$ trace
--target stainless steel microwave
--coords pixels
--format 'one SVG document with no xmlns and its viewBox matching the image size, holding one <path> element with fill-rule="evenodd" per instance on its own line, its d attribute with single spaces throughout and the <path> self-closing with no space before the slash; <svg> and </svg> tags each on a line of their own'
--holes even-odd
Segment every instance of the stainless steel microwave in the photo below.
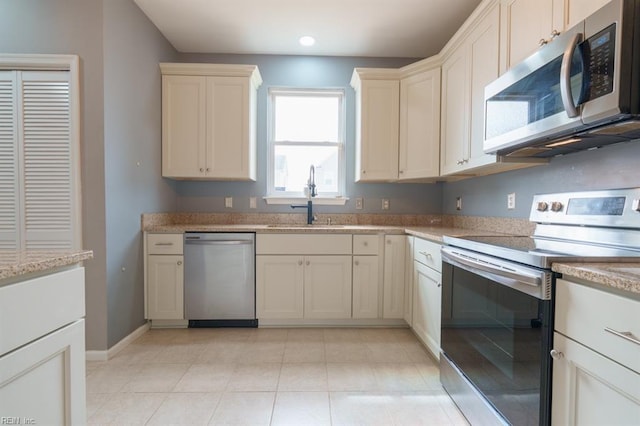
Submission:
<svg viewBox="0 0 640 426">
<path fill-rule="evenodd" d="M 515 66 L 485 88 L 485 103 L 484 152 L 511 157 L 549 157 L 640 138 L 640 0 L 613 0 L 586 19 L 568 30 L 519 64 Z"/>
</svg>

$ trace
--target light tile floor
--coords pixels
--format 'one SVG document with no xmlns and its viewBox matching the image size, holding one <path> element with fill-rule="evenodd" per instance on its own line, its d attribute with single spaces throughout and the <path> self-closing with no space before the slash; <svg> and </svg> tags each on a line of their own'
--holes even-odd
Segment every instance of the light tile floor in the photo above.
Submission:
<svg viewBox="0 0 640 426">
<path fill-rule="evenodd" d="M 440 385 L 437 366 L 409 329 L 315 329 L 212 329 L 150 330 L 109 361 L 87 363 L 87 415 L 89 424 L 207 425 L 469 425 Z"/>
</svg>

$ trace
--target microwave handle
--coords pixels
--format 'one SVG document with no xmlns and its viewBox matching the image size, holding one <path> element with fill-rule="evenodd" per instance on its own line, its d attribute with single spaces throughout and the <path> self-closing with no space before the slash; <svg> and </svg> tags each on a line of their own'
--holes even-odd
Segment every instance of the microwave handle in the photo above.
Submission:
<svg viewBox="0 0 640 426">
<path fill-rule="evenodd" d="M 577 107 L 573 101 L 573 96 L 571 88 L 571 69 L 572 59 L 576 48 L 582 40 L 582 34 L 579 33 L 574 34 L 567 47 L 564 53 L 561 68 L 560 88 L 562 101 L 566 112 L 569 118 L 574 118 L 579 116 L 579 112 Z"/>
</svg>

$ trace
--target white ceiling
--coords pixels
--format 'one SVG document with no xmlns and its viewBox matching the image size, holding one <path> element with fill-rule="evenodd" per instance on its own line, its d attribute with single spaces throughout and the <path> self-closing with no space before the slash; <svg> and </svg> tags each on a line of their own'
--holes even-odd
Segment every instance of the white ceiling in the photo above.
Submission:
<svg viewBox="0 0 640 426">
<path fill-rule="evenodd" d="M 420 58 L 431 56 L 439 51 L 476 7 L 481 0 L 135 0 L 136 3 L 179 52 L 207 53 L 272 54 Z M 298 39 L 304 35 L 312 35 L 317 41 L 314 47 L 299 46 Z"/>
</svg>

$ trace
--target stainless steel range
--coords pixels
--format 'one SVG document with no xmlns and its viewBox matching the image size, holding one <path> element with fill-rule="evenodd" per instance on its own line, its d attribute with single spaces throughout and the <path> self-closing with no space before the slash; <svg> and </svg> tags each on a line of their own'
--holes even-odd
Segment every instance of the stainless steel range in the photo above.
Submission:
<svg viewBox="0 0 640 426">
<path fill-rule="evenodd" d="M 529 219 L 537 225 L 533 236 L 445 237 L 442 250 L 443 268 L 441 351 L 441 383 L 472 424 L 550 425 L 550 419 L 553 322 L 553 298 L 557 274 L 550 270 L 554 262 L 602 261 L 613 262 L 637 261 L 640 257 L 640 188 L 535 195 Z"/>
</svg>

